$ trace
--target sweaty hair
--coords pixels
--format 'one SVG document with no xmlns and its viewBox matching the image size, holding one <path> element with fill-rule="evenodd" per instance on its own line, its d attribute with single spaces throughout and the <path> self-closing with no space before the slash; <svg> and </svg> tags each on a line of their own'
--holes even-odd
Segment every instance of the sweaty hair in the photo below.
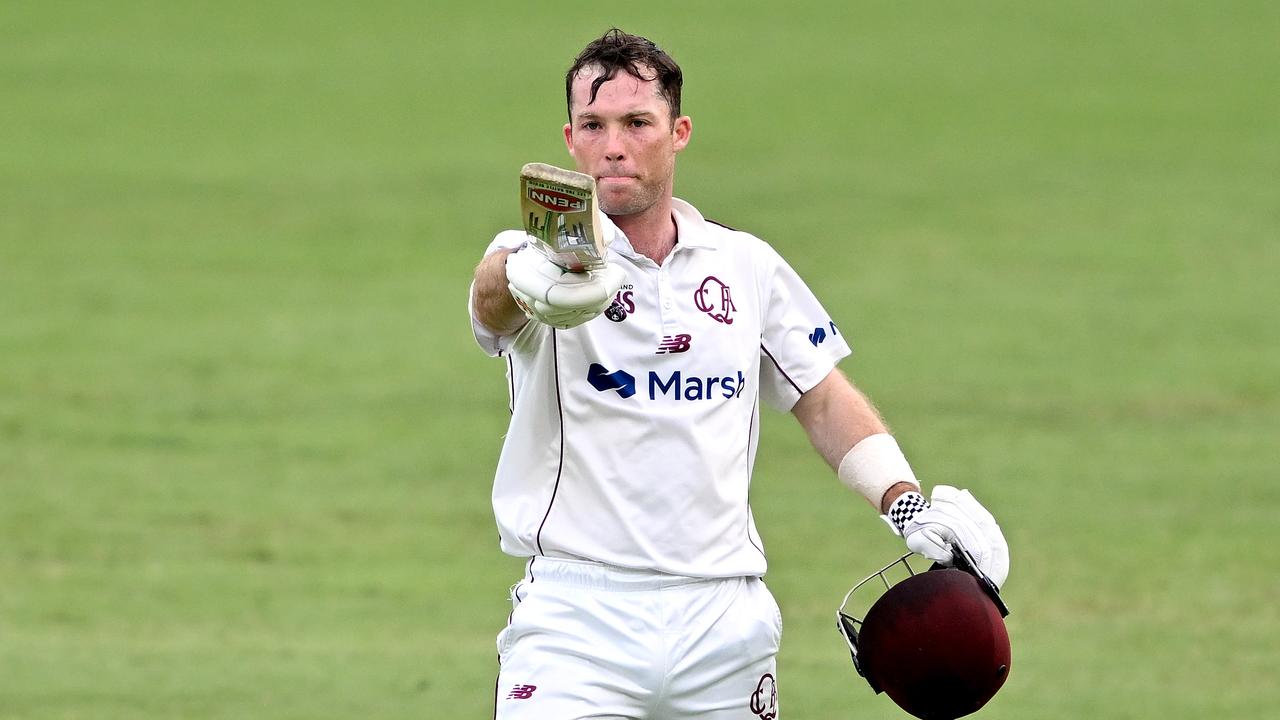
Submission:
<svg viewBox="0 0 1280 720">
<path fill-rule="evenodd" d="M 572 123 L 572 87 L 574 79 L 579 72 L 594 67 L 600 68 L 601 72 L 592 82 L 588 104 L 594 102 L 601 86 L 616 76 L 620 69 L 641 81 L 657 80 L 658 92 L 667 102 L 672 120 L 680 115 L 680 101 L 683 78 L 681 68 L 668 54 L 646 38 L 629 34 L 615 27 L 586 46 L 576 58 L 566 75 L 566 97 L 569 116 Z"/>
</svg>

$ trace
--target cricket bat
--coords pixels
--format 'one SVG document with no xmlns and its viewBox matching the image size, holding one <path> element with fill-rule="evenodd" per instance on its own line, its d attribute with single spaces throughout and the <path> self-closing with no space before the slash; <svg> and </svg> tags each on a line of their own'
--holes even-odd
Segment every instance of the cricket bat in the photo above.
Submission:
<svg viewBox="0 0 1280 720">
<path fill-rule="evenodd" d="M 602 230 L 594 180 L 591 176 L 541 163 L 528 163 L 522 167 L 520 175 L 520 197 L 524 228 L 534 246 L 560 267 L 576 272 L 600 269 L 605 266 L 607 249 Z"/>
</svg>

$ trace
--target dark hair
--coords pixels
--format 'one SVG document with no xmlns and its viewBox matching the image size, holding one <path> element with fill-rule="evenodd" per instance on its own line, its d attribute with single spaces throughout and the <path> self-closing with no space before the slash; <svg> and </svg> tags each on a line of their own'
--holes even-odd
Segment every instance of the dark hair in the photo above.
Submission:
<svg viewBox="0 0 1280 720">
<path fill-rule="evenodd" d="M 680 115 L 680 101 L 683 78 L 681 68 L 668 54 L 646 38 L 629 34 L 615 27 L 586 46 L 576 58 L 566 75 L 566 98 L 569 115 L 572 123 L 572 88 L 574 77 L 583 70 L 595 66 L 601 67 L 601 74 L 592 81 L 589 103 L 594 102 L 601 86 L 606 82 L 614 78 L 620 69 L 642 81 L 657 80 L 660 94 L 668 103 L 672 120 Z"/>
</svg>

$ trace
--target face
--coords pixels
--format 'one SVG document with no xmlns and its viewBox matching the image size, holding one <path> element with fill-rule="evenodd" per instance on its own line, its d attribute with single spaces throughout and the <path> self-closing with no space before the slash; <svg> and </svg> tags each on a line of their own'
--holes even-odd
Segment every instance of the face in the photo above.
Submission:
<svg viewBox="0 0 1280 720">
<path fill-rule="evenodd" d="M 579 171 L 594 176 L 601 210 L 612 216 L 638 215 L 645 212 L 671 196 L 676 154 L 687 145 L 691 131 L 691 122 L 687 115 L 671 120 L 669 106 L 661 95 L 656 81 L 642 81 L 622 71 L 601 86 L 595 100 L 589 104 L 592 80 L 600 73 L 593 69 L 578 74 L 572 85 L 572 122 L 564 126 L 565 141 Z"/>
</svg>

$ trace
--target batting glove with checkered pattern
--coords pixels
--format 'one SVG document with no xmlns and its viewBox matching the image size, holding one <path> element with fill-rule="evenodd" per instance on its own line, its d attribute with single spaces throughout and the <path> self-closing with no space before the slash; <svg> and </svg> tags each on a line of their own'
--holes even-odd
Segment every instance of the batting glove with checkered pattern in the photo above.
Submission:
<svg viewBox="0 0 1280 720">
<path fill-rule="evenodd" d="M 992 515 L 967 491 L 944 485 L 935 486 L 930 502 L 917 492 L 906 492 L 895 499 L 884 518 L 893 530 L 904 538 L 909 550 L 948 567 L 953 562 L 950 544 L 956 542 L 972 555 L 976 564 L 998 587 L 1003 586 L 1009 571 L 1009 556 L 1007 543 L 999 526 Z"/>
</svg>

